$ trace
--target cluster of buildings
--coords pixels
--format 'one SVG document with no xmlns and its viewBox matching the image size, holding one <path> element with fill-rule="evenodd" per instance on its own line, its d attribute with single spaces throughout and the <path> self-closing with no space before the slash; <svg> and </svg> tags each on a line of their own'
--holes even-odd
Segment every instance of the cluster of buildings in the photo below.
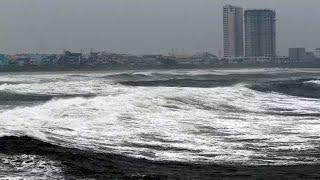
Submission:
<svg viewBox="0 0 320 180">
<path fill-rule="evenodd" d="M 289 48 L 289 56 L 285 57 L 277 56 L 276 40 L 276 12 L 268 9 L 259 9 L 245 10 L 241 7 L 229 5 L 225 5 L 223 8 L 223 21 L 224 43 L 224 59 L 230 62 L 261 63 L 288 63 L 299 63 L 320 61 L 320 49 L 318 48 L 311 52 L 307 52 L 305 48 Z"/>
<path fill-rule="evenodd" d="M 241 7 L 226 5 L 223 9 L 224 45 L 224 57 L 276 57 L 276 15 L 275 11 L 263 9 L 264 10 L 247 10 L 243 11 Z"/>
<path fill-rule="evenodd" d="M 86 54 L 67 51 L 61 54 L 18 54 L 12 55 L 0 54 L 0 70 L 39 69 L 59 69 L 87 68 L 140 67 L 157 67 L 162 66 L 169 67 L 184 66 L 182 67 L 195 66 L 205 66 L 212 65 L 212 66 L 241 64 L 245 65 L 252 64 L 288 64 L 317 62 L 320 66 L 320 47 L 314 50 L 309 52 L 304 48 L 289 48 L 289 56 L 279 56 L 276 54 L 277 50 L 276 45 L 276 12 L 268 9 L 259 9 L 245 10 L 241 7 L 229 5 L 223 6 L 223 26 L 224 48 L 224 56 L 220 59 L 216 56 L 207 52 L 190 55 L 185 53 L 164 55 L 159 54 L 151 55 L 141 55 L 141 56 L 103 52 L 91 52 Z"/>
<path fill-rule="evenodd" d="M 10 55 L 0 54 L 0 70 L 13 70 L 36 69 L 66 69 L 89 68 L 100 68 L 131 67 L 157 67 L 162 66 L 166 67 L 171 66 L 192 66 L 211 65 L 216 63 L 219 61 L 217 56 L 206 52 L 204 53 L 197 53 L 192 55 L 186 54 L 177 54 L 163 55 L 159 54 L 153 55 L 136 55 L 122 54 L 103 52 L 92 52 L 85 54 L 81 53 L 77 53 L 66 51 L 61 54 L 20 54 Z"/>
<path fill-rule="evenodd" d="M 0 54 L 0 67 L 1 69 L 11 67 L 22 67 L 41 66 L 50 66 L 56 63 L 57 62 L 53 62 L 59 57 L 57 55 L 47 54 L 16 54 L 12 55 L 4 54 Z"/>
</svg>

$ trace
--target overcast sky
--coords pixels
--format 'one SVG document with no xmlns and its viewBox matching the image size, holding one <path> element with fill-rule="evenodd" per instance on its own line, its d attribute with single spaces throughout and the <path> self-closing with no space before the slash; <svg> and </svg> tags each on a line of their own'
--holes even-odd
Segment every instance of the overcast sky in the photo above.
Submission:
<svg viewBox="0 0 320 180">
<path fill-rule="evenodd" d="M 309 50 L 320 46 L 320 0 L 0 0 L 0 51 L 7 53 L 36 52 L 46 53 L 55 52 L 60 52 L 65 49 L 89 51 L 91 47 L 95 50 L 111 50 L 117 52 L 141 54 L 142 53 L 164 53 L 169 51 L 173 48 L 177 51 L 191 52 L 208 51 L 218 54 L 219 50 L 223 50 L 222 17 L 222 7 L 226 4 L 238 5 L 244 8 L 269 8 L 277 11 L 277 43 L 279 54 L 286 55 L 289 47 L 305 47 Z"/>
</svg>

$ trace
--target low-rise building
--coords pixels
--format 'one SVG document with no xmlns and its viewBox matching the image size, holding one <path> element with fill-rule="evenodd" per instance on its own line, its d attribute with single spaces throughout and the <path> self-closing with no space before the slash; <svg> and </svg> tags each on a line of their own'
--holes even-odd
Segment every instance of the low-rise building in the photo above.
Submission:
<svg viewBox="0 0 320 180">
<path fill-rule="evenodd" d="M 320 58 L 320 48 L 316 48 L 311 52 L 314 54 L 315 58 Z"/>
<path fill-rule="evenodd" d="M 202 53 L 196 53 L 196 54 L 192 56 L 192 58 L 194 62 L 198 62 L 198 64 L 213 64 L 218 62 L 218 57 L 216 55 L 206 52 Z"/>
<path fill-rule="evenodd" d="M 41 66 L 52 66 L 54 67 L 58 65 L 59 56 L 55 54 L 49 54 L 47 55 L 43 55 L 41 59 Z"/>
<path fill-rule="evenodd" d="M 316 57 L 315 58 L 314 52 L 307 52 L 305 48 L 289 48 L 289 58 L 290 62 L 310 62 L 315 61 Z"/>
<path fill-rule="evenodd" d="M 8 60 L 7 55 L 3 54 L 0 54 L 0 66 L 4 66 L 8 65 Z"/>
<path fill-rule="evenodd" d="M 59 62 L 60 65 L 65 66 L 71 67 L 72 66 L 80 66 L 82 62 L 82 53 L 73 53 L 69 51 L 65 51 L 63 55 L 60 57 Z"/>
<path fill-rule="evenodd" d="M 30 66 L 31 64 L 31 59 L 29 55 L 27 54 L 16 54 L 12 56 L 11 57 L 9 63 L 12 66 L 16 66 L 23 67 Z"/>
<path fill-rule="evenodd" d="M 289 58 L 290 62 L 301 62 L 305 61 L 306 55 L 306 49 L 304 48 L 289 48 Z"/>
</svg>

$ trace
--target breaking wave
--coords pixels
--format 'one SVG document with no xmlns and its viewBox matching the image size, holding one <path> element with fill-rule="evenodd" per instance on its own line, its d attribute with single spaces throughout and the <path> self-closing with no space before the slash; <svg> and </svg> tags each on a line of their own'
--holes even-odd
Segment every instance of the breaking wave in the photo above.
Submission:
<svg viewBox="0 0 320 180">
<path fill-rule="evenodd" d="M 301 71 L 278 69 L 272 69 L 274 70 L 267 69 L 249 70 L 251 69 L 239 70 L 233 70 L 228 70 L 184 70 L 164 71 L 152 72 L 154 71 L 136 72 L 116 73 L 112 73 L 105 76 L 100 76 L 101 78 L 110 79 L 108 78 L 117 79 L 121 79 L 150 80 L 154 80 L 183 79 L 208 80 L 219 80 L 228 79 L 245 81 L 248 80 L 266 79 L 279 78 L 286 78 L 289 76 L 292 78 L 297 77 L 299 78 L 304 77 L 317 76 L 320 74 L 316 71 Z"/>
<path fill-rule="evenodd" d="M 228 86 L 237 83 L 231 80 L 206 80 L 186 79 L 169 79 L 167 80 L 147 81 L 123 81 L 119 82 L 120 84 L 130 86 L 155 86 L 174 87 L 200 87 L 205 88 L 223 86 Z"/>
<path fill-rule="evenodd" d="M 48 101 L 54 98 L 64 98 L 83 97 L 93 97 L 96 95 L 92 94 L 63 94 L 59 95 L 45 94 L 22 94 L 10 91 L 0 91 L 0 103 L 11 102 L 32 101 Z"/>
<path fill-rule="evenodd" d="M 272 164 L 289 164 L 312 163 L 318 161 L 316 154 L 306 157 L 301 151 L 312 152 L 319 136 L 317 128 L 319 127 L 318 118 L 314 115 L 320 111 L 319 102 L 301 99 L 298 104 L 296 100 L 282 95 L 258 93 L 238 84 L 234 86 L 209 88 L 187 88 L 165 87 L 134 89 L 129 88 L 127 93 L 121 93 L 116 95 L 100 96 L 88 99 L 79 97 L 68 99 L 54 99 L 38 106 L 17 108 L 0 113 L 2 135 L 26 135 L 59 145 L 99 152 L 119 154 L 137 158 L 145 158 L 150 160 L 163 161 L 196 162 L 200 163 L 211 162 L 219 163 Z M 286 116 L 285 113 L 309 114 L 310 119 L 299 119 L 300 116 Z M 278 114 L 270 114 L 271 108 L 276 109 Z M 291 150 L 290 153 L 282 154 L 282 150 Z M 274 159 L 269 157 L 277 157 L 281 152 L 281 157 Z M 306 108 L 305 105 L 314 107 L 314 109 Z M 284 105 L 288 109 L 281 109 Z M 282 125 L 285 119 L 286 125 Z"/>
<path fill-rule="evenodd" d="M 320 80 L 311 80 L 309 81 L 304 82 L 306 83 L 310 83 L 317 86 L 320 86 Z"/>
<path fill-rule="evenodd" d="M 264 92 L 276 92 L 294 96 L 297 96 L 311 98 L 320 98 L 320 89 L 319 80 L 302 79 L 298 79 L 296 80 L 292 80 L 274 81 L 257 84 L 249 86 L 251 89 Z"/>
<path fill-rule="evenodd" d="M 104 76 L 101 78 L 114 78 L 118 79 L 127 78 L 133 79 L 140 78 L 147 78 L 152 76 L 144 74 L 130 73 L 121 73 L 119 74 L 113 74 Z"/>
</svg>

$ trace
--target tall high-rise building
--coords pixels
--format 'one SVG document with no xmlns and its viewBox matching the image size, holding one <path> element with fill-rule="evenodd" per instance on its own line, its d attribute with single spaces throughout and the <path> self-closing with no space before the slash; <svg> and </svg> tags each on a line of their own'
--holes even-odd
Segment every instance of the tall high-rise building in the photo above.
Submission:
<svg viewBox="0 0 320 180">
<path fill-rule="evenodd" d="M 224 41 L 224 56 L 227 57 L 238 57 L 243 56 L 243 9 L 240 7 L 233 6 L 229 5 L 225 5 L 223 8 L 223 21 Z"/>
<path fill-rule="evenodd" d="M 260 56 L 268 57 L 272 57 L 276 56 L 276 15 L 275 11 L 269 10 L 246 10 L 244 14 L 245 20 L 245 56 L 250 57 L 262 57 Z"/>
</svg>

